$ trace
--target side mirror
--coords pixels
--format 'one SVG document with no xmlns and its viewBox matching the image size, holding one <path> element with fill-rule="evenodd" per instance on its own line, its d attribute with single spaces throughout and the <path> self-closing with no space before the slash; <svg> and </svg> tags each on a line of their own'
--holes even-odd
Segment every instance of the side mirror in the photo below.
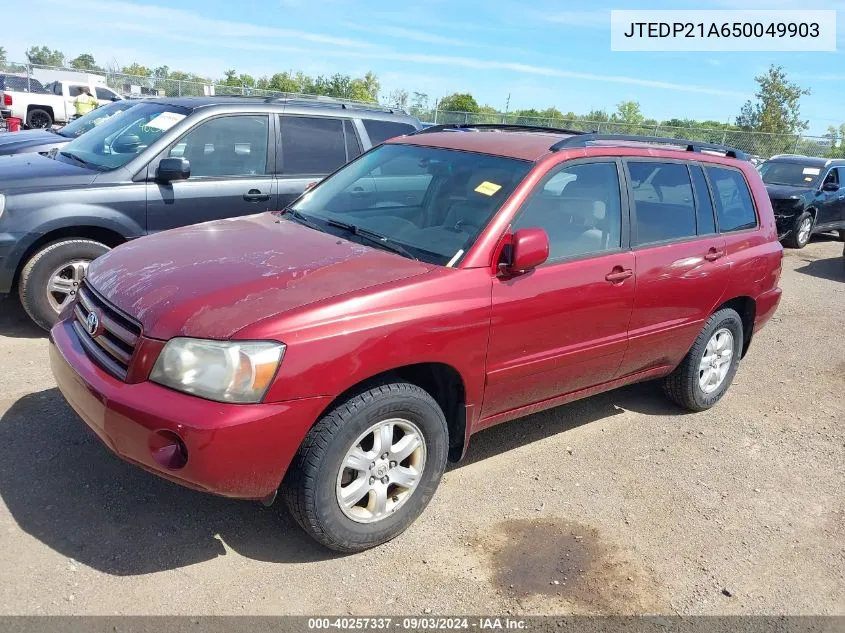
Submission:
<svg viewBox="0 0 845 633">
<path fill-rule="evenodd" d="M 187 179 L 190 177 L 191 171 L 190 162 L 184 158 L 165 158 L 160 161 L 156 171 L 156 180 L 163 182 L 169 182 Z"/>
<path fill-rule="evenodd" d="M 840 188 L 839 184 L 832 182 L 825 182 L 820 190 L 827 192 L 837 192 Z"/>
<path fill-rule="evenodd" d="M 548 259 L 550 246 L 548 237 L 545 230 L 538 228 L 519 229 L 513 236 L 510 246 L 510 261 L 500 264 L 500 270 L 509 274 L 518 274 L 526 272 L 535 268 L 543 263 Z"/>
</svg>

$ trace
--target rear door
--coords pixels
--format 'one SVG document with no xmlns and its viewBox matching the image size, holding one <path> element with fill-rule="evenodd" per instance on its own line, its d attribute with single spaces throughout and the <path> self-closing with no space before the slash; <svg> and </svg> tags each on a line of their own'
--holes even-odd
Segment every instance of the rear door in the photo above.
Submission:
<svg viewBox="0 0 845 633">
<path fill-rule="evenodd" d="M 148 171 L 150 179 L 147 183 L 147 210 L 149 231 L 154 232 L 201 222 L 256 213 L 277 208 L 276 185 L 273 175 L 274 153 L 274 140 L 270 132 L 270 115 L 265 113 L 223 115 L 204 120 L 181 137 L 150 164 Z M 161 184 L 152 179 L 159 160 L 165 157 L 183 157 L 190 162 L 191 172 L 189 179 Z"/>
<path fill-rule="evenodd" d="M 497 277 L 493 280 L 490 342 L 488 348 L 488 369 L 482 416 L 489 417 L 608 381 L 616 375 L 626 348 L 627 330 L 634 301 L 634 257 L 628 248 L 627 229 L 628 222 L 627 201 L 620 173 L 621 163 L 610 158 L 566 163 L 543 179 L 524 204 L 513 224 L 513 231 L 523 228 L 543 228 L 549 236 L 550 254 L 547 262 L 529 273 L 513 277 Z"/>
<path fill-rule="evenodd" d="M 320 116 L 286 114 L 278 117 L 280 132 L 277 152 L 278 208 L 284 208 L 303 193 L 308 185 L 317 182 L 362 153 L 361 143 L 352 121 L 348 119 Z M 365 199 L 372 194 L 372 186 L 364 182 L 355 194 Z"/>
<path fill-rule="evenodd" d="M 632 228 L 631 235 L 636 263 L 636 295 L 629 331 L 629 345 L 618 375 L 623 376 L 663 366 L 674 366 L 683 358 L 727 287 L 732 267 L 726 255 L 726 239 L 718 234 L 710 190 L 700 165 L 677 161 L 638 159 L 626 160 L 632 207 Z"/>
</svg>

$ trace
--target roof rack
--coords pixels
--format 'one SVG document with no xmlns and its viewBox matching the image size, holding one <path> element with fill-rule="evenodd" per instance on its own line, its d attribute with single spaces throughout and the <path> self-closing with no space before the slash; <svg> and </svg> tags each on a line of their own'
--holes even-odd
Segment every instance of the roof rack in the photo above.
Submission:
<svg viewBox="0 0 845 633">
<path fill-rule="evenodd" d="M 522 124 L 490 124 L 486 123 L 474 124 L 464 123 L 466 124 L 440 124 L 421 129 L 414 133 L 415 135 L 422 134 L 445 131 L 462 131 L 485 130 L 518 131 L 529 131 L 555 133 L 571 135 L 576 135 L 587 134 L 582 131 L 551 127 L 539 126 L 534 126 Z"/>
<path fill-rule="evenodd" d="M 340 99 L 330 97 L 318 96 L 311 97 L 299 95 L 290 97 L 267 97 L 264 102 L 271 103 L 282 103 L 294 105 L 312 105 L 316 104 L 343 109 L 350 109 L 379 111 L 392 114 L 396 113 L 405 114 L 403 109 L 384 106 L 374 103 L 359 101 Z"/>
<path fill-rule="evenodd" d="M 558 151 L 571 148 L 583 148 L 594 142 L 613 142 L 618 141 L 639 143 L 653 145 L 669 145 L 685 147 L 686 151 L 695 152 L 713 151 L 721 153 L 730 158 L 735 158 L 741 160 L 749 160 L 748 155 L 743 151 L 723 145 L 675 138 L 629 135 L 588 133 L 581 133 L 562 140 L 550 146 L 550 151 Z"/>
</svg>

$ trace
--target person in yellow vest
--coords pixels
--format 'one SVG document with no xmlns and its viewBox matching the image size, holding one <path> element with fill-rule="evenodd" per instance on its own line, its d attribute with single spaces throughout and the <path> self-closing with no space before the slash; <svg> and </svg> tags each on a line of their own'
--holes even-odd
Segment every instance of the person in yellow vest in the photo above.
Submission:
<svg viewBox="0 0 845 633">
<path fill-rule="evenodd" d="M 98 105 L 97 99 L 91 95 L 90 88 L 83 86 L 74 101 L 75 112 L 77 116 L 81 116 L 95 109 Z"/>
</svg>

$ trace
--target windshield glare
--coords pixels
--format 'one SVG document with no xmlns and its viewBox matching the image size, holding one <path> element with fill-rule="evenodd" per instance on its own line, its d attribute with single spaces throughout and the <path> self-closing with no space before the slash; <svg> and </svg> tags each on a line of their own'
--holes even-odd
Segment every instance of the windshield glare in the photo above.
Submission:
<svg viewBox="0 0 845 633">
<path fill-rule="evenodd" d="M 139 104 L 137 101 L 127 100 L 122 100 L 99 107 L 92 111 L 74 120 L 59 130 L 60 135 L 70 138 L 74 138 L 78 137 L 99 125 L 105 122 L 111 117 Z"/>
<path fill-rule="evenodd" d="M 760 172 L 764 183 L 768 184 L 810 188 L 814 186 L 820 176 L 821 168 L 798 163 L 782 162 L 768 162 L 761 165 Z"/>
<path fill-rule="evenodd" d="M 86 162 L 93 168 L 107 171 L 122 167 L 190 113 L 190 109 L 174 106 L 155 103 L 142 103 L 134 106 L 92 128 L 89 132 L 78 137 L 62 149 L 59 154 L 70 154 Z"/>
<path fill-rule="evenodd" d="M 393 243 L 400 245 L 421 260 L 440 265 L 454 265 L 469 249 L 488 222 L 530 170 L 532 163 L 521 160 L 453 150 L 437 149 L 401 144 L 389 144 L 380 146 L 344 168 L 301 197 L 291 208 L 317 221 L 335 220 L 380 234 Z"/>
</svg>

